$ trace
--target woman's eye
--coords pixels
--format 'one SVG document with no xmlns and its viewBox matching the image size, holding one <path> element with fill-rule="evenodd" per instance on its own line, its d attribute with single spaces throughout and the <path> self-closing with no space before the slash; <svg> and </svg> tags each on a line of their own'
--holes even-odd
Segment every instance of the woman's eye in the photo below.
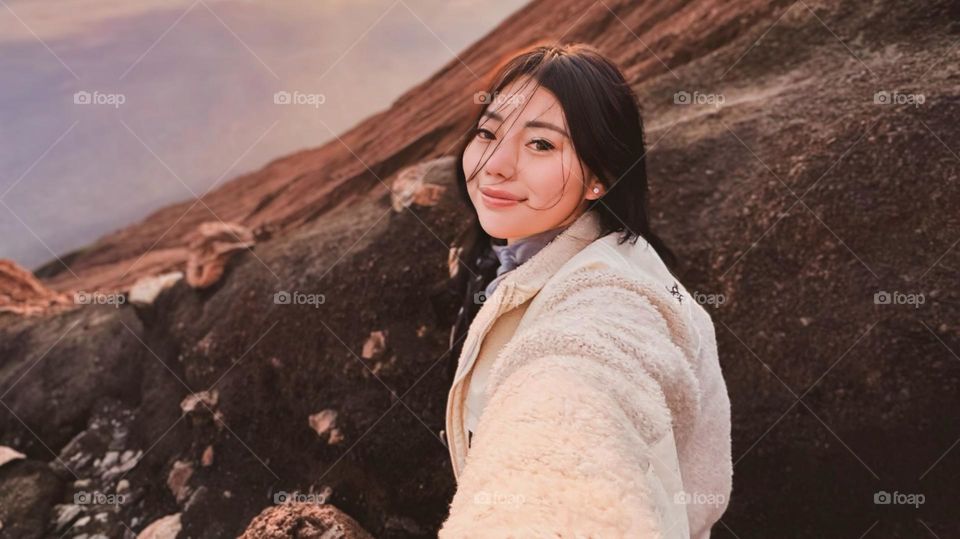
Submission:
<svg viewBox="0 0 960 539">
<path fill-rule="evenodd" d="M 550 142 L 543 139 L 536 139 L 530 142 L 537 145 L 537 151 L 548 151 L 554 148 L 554 147 Z"/>
<path fill-rule="evenodd" d="M 476 132 L 476 136 L 483 139 L 488 140 L 494 140 L 495 138 L 494 134 L 490 131 L 484 128 L 477 128 Z M 487 135 L 490 137 L 485 136 L 483 135 Z"/>
</svg>

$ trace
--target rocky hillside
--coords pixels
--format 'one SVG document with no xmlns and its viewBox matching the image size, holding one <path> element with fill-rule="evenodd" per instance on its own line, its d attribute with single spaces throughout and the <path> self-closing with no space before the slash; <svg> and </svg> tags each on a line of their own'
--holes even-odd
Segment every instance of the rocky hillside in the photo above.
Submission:
<svg viewBox="0 0 960 539">
<path fill-rule="evenodd" d="M 711 306 L 734 413 L 734 490 L 729 511 L 714 530 L 715 537 L 952 537 L 960 531 L 954 509 L 960 391 L 960 213 L 960 2 L 699 2 L 534 1 L 391 106 L 325 146 L 277 159 L 255 173 L 236 178 L 202 199 L 171 206 L 35 272 L 42 282 L 15 287 L 38 298 L 27 308 L 0 309 L 0 447 L 0 533 L 12 537 L 92 535 L 162 537 L 318 537 L 331 527 L 342 537 L 426 537 L 435 535 L 455 488 L 441 437 L 447 388 L 449 306 L 427 292 L 447 274 L 448 249 L 463 223 L 446 160 L 433 169 L 397 174 L 404 168 L 449 153 L 461 134 L 480 78 L 506 53 L 542 38 L 590 41 L 621 64 L 645 105 L 655 228 L 679 255 L 684 284 Z M 75 308 L 37 308 L 75 290 L 95 299 Z M 231 223 L 232 241 L 210 227 L 221 220 Z"/>
</svg>

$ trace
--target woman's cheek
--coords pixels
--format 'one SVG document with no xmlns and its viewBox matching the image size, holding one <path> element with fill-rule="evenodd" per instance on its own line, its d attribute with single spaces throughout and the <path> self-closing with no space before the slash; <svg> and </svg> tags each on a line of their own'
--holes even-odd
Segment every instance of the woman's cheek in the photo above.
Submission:
<svg viewBox="0 0 960 539">
<path fill-rule="evenodd" d="M 474 139 L 467 147 L 464 152 L 463 161 L 463 166 L 464 172 L 468 180 L 469 180 L 476 171 L 481 159 L 483 152 L 483 148 Z"/>
<path fill-rule="evenodd" d="M 563 180 L 561 175 L 552 167 L 547 170 L 534 170 L 529 174 L 530 180 L 527 185 L 530 199 L 537 207 L 542 207 L 546 205 L 552 205 L 558 202 L 561 198 L 564 191 Z"/>
</svg>

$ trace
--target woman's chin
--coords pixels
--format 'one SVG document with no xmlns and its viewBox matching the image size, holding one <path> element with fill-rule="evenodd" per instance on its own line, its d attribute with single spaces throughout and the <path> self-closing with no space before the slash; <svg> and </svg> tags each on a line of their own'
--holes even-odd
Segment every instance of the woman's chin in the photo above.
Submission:
<svg viewBox="0 0 960 539">
<path fill-rule="evenodd" d="M 514 223 L 500 216 L 485 216 L 480 214 L 479 218 L 481 226 L 488 235 L 495 238 L 504 238 L 515 237 L 514 233 L 517 228 Z"/>
</svg>

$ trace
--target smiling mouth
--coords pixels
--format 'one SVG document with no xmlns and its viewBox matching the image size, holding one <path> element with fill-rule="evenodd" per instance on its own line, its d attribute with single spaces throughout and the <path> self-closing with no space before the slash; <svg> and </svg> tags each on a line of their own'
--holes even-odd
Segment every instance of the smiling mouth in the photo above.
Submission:
<svg viewBox="0 0 960 539">
<path fill-rule="evenodd" d="M 511 202 L 520 202 L 527 199 L 523 198 L 517 198 L 506 192 L 497 190 L 480 188 L 479 190 L 482 195 L 494 201 Z"/>
<path fill-rule="evenodd" d="M 527 199 L 519 200 L 495 197 L 481 191 L 481 200 L 484 206 L 485 206 L 489 209 L 494 210 L 504 208 L 508 208 L 516 206 Z"/>
</svg>

